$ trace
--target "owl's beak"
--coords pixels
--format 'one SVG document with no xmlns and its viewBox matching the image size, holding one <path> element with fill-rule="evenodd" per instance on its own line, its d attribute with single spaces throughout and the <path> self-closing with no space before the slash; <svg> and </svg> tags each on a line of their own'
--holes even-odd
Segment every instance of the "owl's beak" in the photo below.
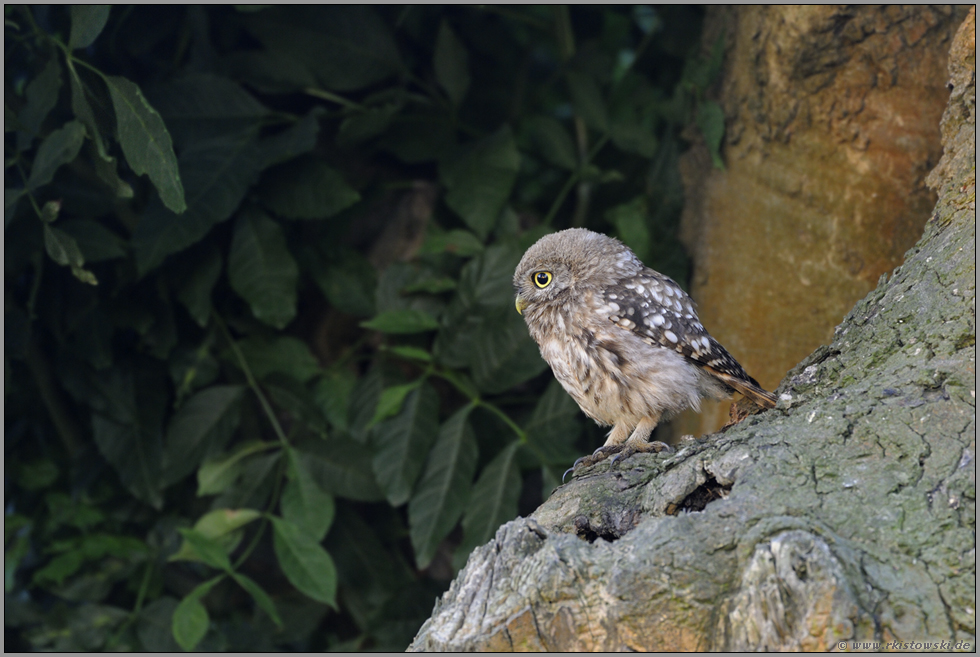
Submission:
<svg viewBox="0 0 980 657">
<path fill-rule="evenodd" d="M 515 300 L 515 305 L 516 309 L 519 314 L 523 314 L 523 310 L 527 307 L 527 302 L 522 296 L 518 294 Z"/>
</svg>

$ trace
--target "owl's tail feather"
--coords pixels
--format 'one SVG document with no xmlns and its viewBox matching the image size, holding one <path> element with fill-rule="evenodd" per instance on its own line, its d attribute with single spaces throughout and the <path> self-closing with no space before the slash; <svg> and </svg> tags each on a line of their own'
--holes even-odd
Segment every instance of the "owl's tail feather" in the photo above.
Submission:
<svg viewBox="0 0 980 657">
<path fill-rule="evenodd" d="M 747 380 L 736 377 L 707 366 L 702 367 L 727 385 L 754 401 L 761 406 L 765 408 L 771 408 L 775 407 L 777 400 L 775 395 L 761 388 L 754 379 Z"/>
</svg>

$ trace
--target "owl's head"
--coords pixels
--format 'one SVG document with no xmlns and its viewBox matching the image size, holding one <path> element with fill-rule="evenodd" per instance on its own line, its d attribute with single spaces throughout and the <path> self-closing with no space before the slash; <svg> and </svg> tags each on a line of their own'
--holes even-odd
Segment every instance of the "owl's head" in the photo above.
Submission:
<svg viewBox="0 0 980 657">
<path fill-rule="evenodd" d="M 517 294 L 516 306 L 519 312 L 546 307 L 570 298 L 579 298 L 589 291 L 602 290 L 623 277 L 634 273 L 643 266 L 630 249 L 617 240 L 585 229 L 573 228 L 544 236 L 527 250 L 516 270 L 513 281 Z"/>
</svg>

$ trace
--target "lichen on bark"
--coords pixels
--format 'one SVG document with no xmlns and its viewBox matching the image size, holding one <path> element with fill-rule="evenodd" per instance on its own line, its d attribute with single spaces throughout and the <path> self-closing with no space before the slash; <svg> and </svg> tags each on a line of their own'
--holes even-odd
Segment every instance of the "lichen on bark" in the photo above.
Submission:
<svg viewBox="0 0 980 657">
<path fill-rule="evenodd" d="M 617 467 L 604 462 L 579 473 L 530 516 L 503 525 L 490 543 L 476 550 L 417 636 L 409 650 L 827 650 L 852 641 L 965 641 L 975 647 L 975 332 L 975 15 L 972 11 L 954 39 L 950 63 L 952 95 L 943 119 L 944 157 L 930 181 L 940 198 L 921 238 L 899 267 L 849 312 L 829 345 L 819 348 L 784 378 L 777 409 L 751 417 L 719 434 L 682 443 L 673 454 L 637 455 Z"/>
</svg>

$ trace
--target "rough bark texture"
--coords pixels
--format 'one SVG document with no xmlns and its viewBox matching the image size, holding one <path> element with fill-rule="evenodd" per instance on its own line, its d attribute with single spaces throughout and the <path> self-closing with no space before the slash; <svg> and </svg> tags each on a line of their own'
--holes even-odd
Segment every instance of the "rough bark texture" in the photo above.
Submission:
<svg viewBox="0 0 980 657">
<path fill-rule="evenodd" d="M 967 12 L 963 7 L 833 6 L 712 6 L 705 21 L 704 48 L 724 37 L 728 52 L 717 98 L 726 115 L 725 170 L 715 169 L 704 145 L 694 148 L 682 162 L 687 201 L 681 233 L 695 263 L 691 289 L 703 323 L 762 385 L 772 390 L 790 368 L 821 344 L 829 342 L 841 317 L 875 286 L 880 275 L 895 268 L 918 239 L 937 197 L 923 182 L 942 154 L 938 124 L 949 95 L 945 85 L 950 39 Z M 689 413 L 674 422 L 674 433 L 700 435 L 718 430 L 727 419 L 728 405 L 711 403 L 699 414 Z"/>
<path fill-rule="evenodd" d="M 966 641 L 975 646 L 975 18 L 972 12 L 953 42 L 950 70 L 952 92 L 942 125 L 945 154 L 930 182 L 941 195 L 923 236 L 894 273 L 856 305 L 838 327 L 830 345 L 819 348 L 789 373 L 781 386 L 778 408 L 749 418 L 721 434 L 681 444 L 674 455 L 637 455 L 615 469 L 602 462 L 559 489 L 528 519 L 518 519 L 501 527 L 493 541 L 476 550 L 417 636 L 410 650 L 830 650 L 843 641 Z"/>
</svg>

